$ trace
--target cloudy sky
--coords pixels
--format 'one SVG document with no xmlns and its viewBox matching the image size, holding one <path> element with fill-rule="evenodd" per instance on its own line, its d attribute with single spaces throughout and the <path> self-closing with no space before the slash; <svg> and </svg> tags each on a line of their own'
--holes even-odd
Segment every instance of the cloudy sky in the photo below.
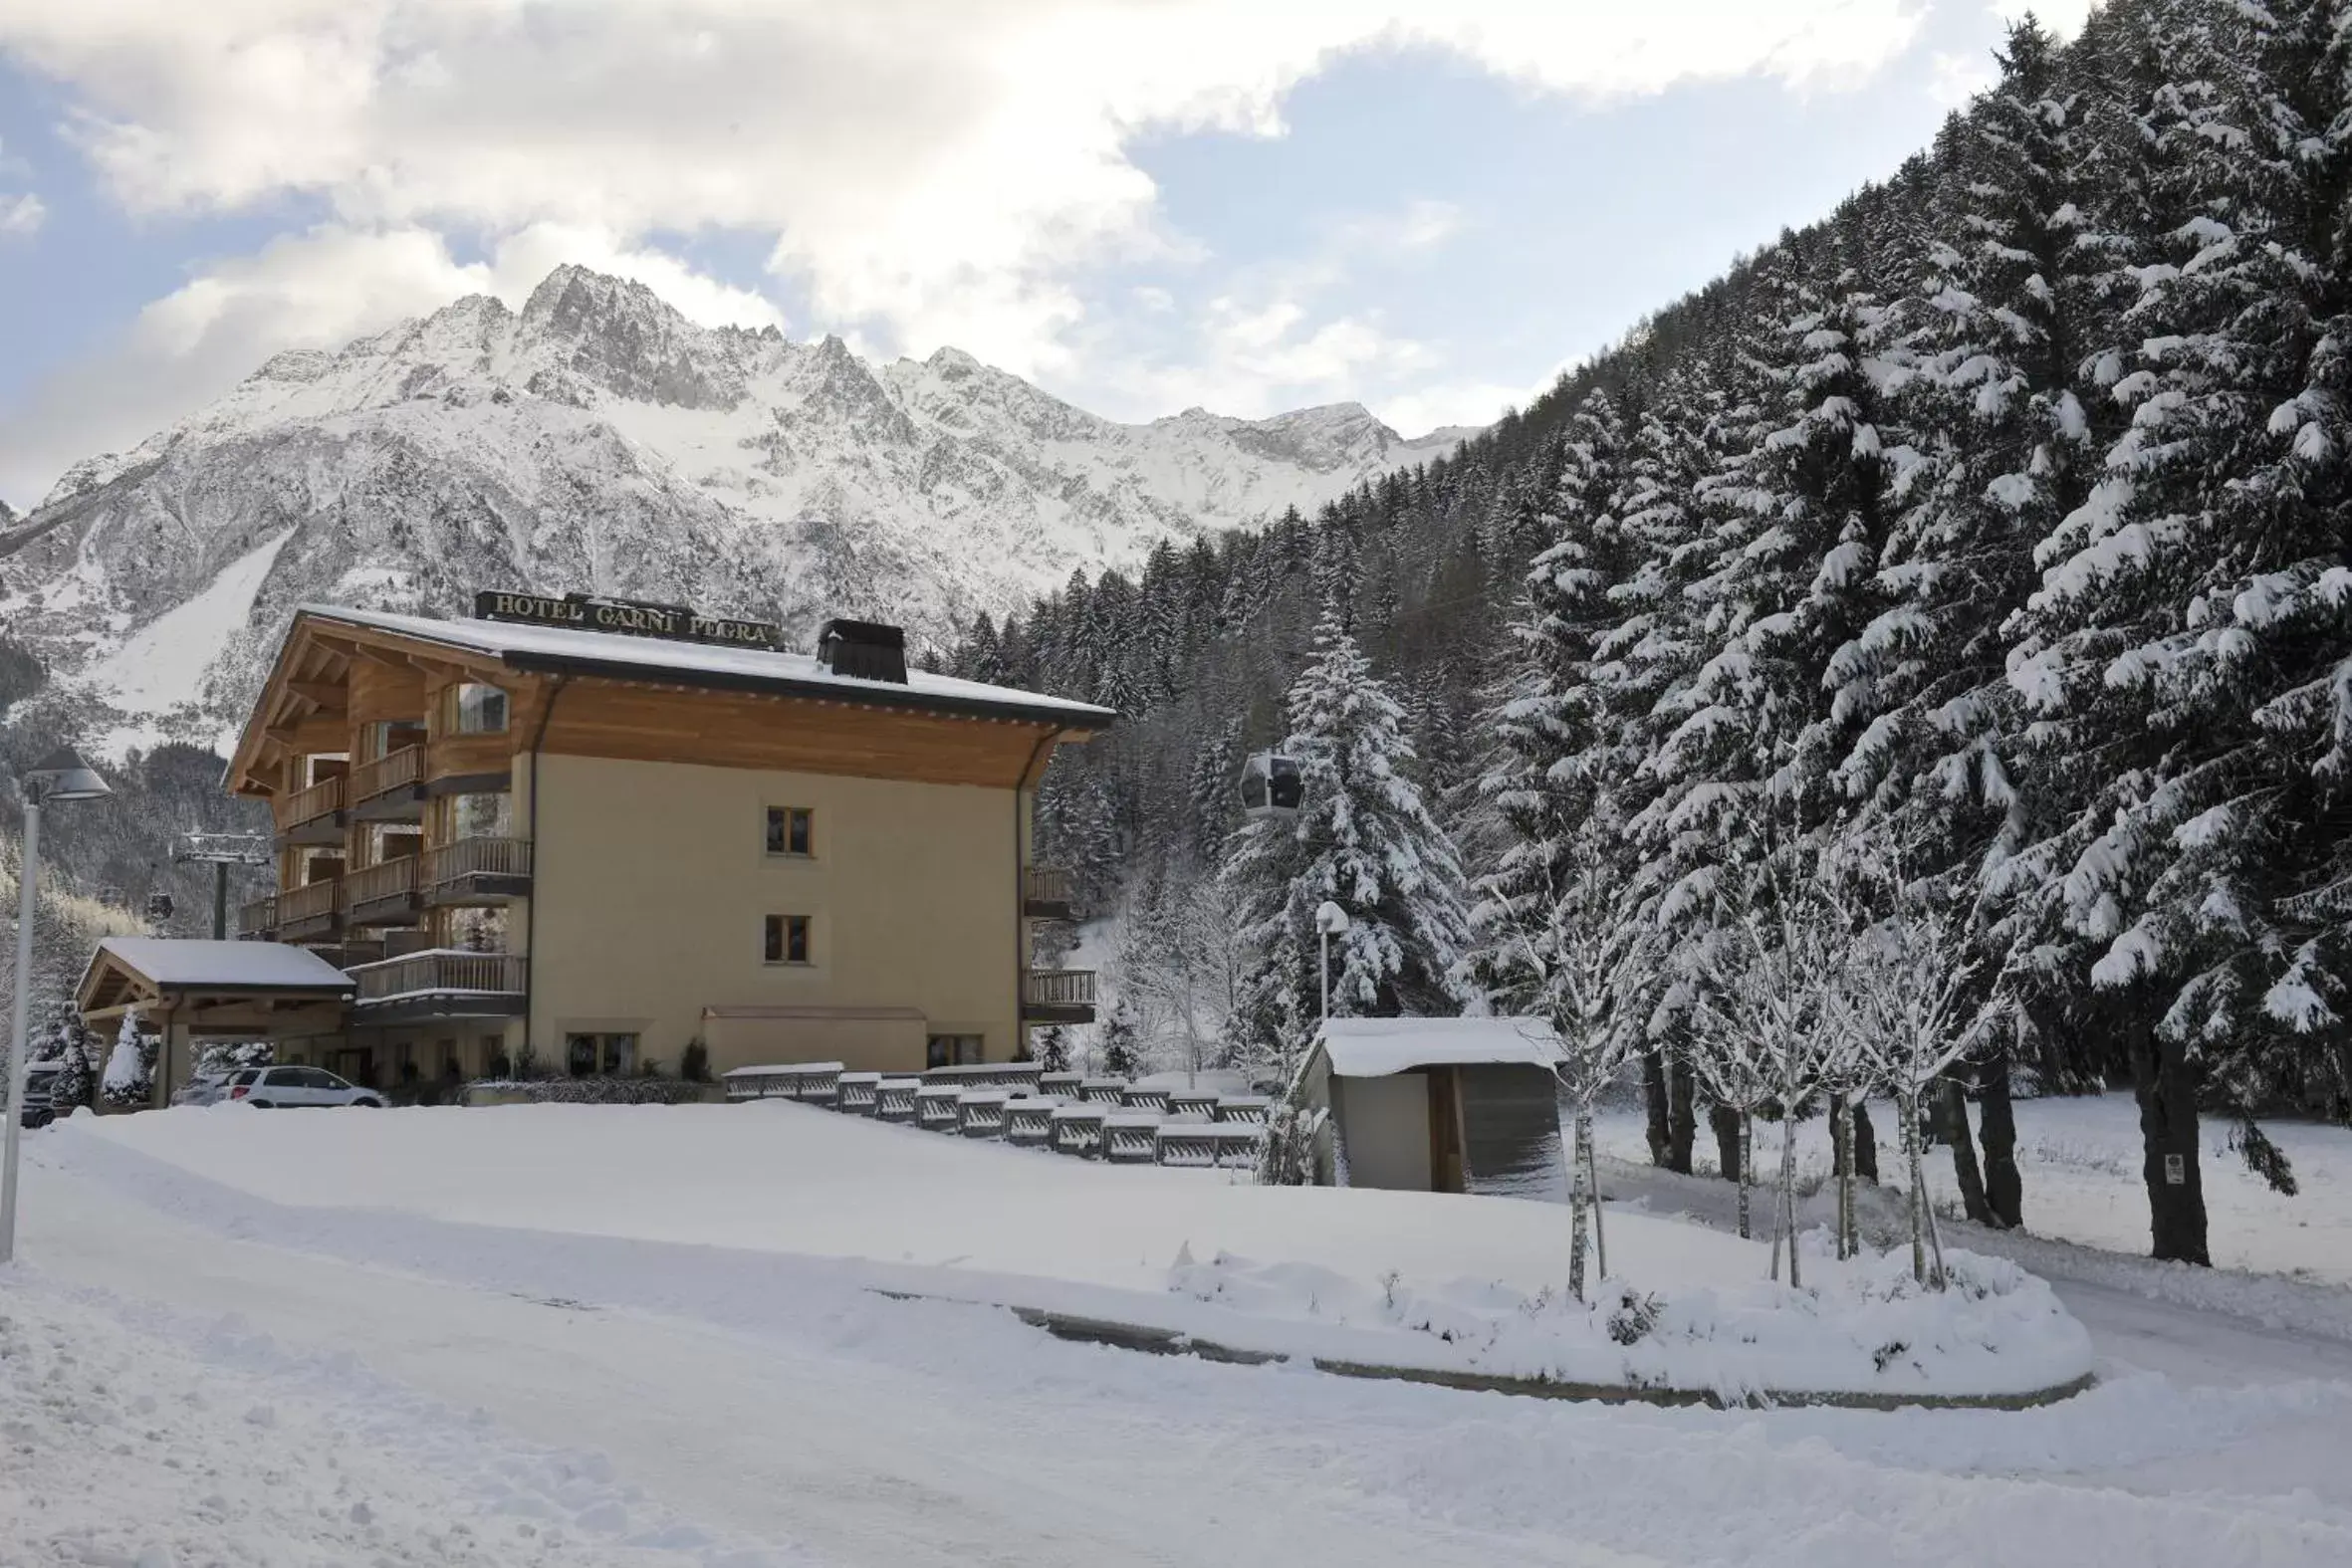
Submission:
<svg viewBox="0 0 2352 1568">
<path fill-rule="evenodd" d="M 1991 54 L 2018 0 L 0 0 L 0 498 L 26 507 L 75 459 L 142 440 L 289 345 L 333 344 L 479 290 L 518 302 L 553 265 L 571 260 L 641 278 L 694 319 L 839 334 L 868 355 L 963 347 L 1100 413 L 1140 420 L 1198 405 L 1243 415 L 1355 398 L 1405 432 L 1489 419 L 1673 296 L 1898 162 L 1992 72 Z M 2043 19 L 2071 32 L 2088 0 L 2053 0 Z"/>
</svg>

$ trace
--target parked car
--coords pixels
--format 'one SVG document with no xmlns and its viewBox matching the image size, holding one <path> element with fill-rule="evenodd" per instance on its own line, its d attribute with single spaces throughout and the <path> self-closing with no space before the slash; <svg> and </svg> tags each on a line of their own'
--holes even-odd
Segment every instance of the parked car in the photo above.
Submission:
<svg viewBox="0 0 2352 1568">
<path fill-rule="evenodd" d="M 197 1073 L 171 1095 L 170 1102 L 173 1106 L 194 1105 L 198 1106 L 214 1104 L 226 1097 L 230 1083 L 236 1073 L 227 1069 Z"/>
<path fill-rule="evenodd" d="M 379 1092 L 357 1086 L 325 1069 L 305 1066 L 276 1066 L 244 1069 L 229 1077 L 225 1099 L 261 1108 L 309 1106 L 358 1106 L 381 1109 L 386 1102 Z"/>
<path fill-rule="evenodd" d="M 27 1066 L 25 1093 L 20 1126 L 29 1130 L 46 1126 L 55 1119 L 55 1107 L 52 1100 L 52 1090 L 61 1070 L 61 1063 L 54 1061 L 35 1061 Z M 0 1116 L 5 1116 L 5 1106 L 0 1104 Z M 4 1088 L 0 1088 L 0 1098 L 4 1098 Z"/>
</svg>

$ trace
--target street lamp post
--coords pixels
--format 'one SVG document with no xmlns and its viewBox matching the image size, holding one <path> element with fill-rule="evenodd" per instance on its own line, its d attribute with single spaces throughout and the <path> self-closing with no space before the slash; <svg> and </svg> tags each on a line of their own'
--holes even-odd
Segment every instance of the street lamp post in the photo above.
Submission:
<svg viewBox="0 0 2352 1568">
<path fill-rule="evenodd" d="M 1344 934 L 1350 927 L 1349 919 L 1343 908 L 1331 901 L 1325 901 L 1315 910 L 1314 923 L 1320 938 L 1321 1016 L 1326 1020 L 1329 1016 L 1329 943 L 1332 936 Z"/>
<path fill-rule="evenodd" d="M 43 804 L 104 797 L 112 792 L 105 781 L 69 750 L 60 749 L 19 781 L 25 803 L 19 874 L 19 908 L 5 1125 L 0 1141 L 0 1265 L 10 1261 L 14 1249 L 22 1123 L 30 1053 L 30 1009 L 39 865 L 40 818 Z"/>
</svg>

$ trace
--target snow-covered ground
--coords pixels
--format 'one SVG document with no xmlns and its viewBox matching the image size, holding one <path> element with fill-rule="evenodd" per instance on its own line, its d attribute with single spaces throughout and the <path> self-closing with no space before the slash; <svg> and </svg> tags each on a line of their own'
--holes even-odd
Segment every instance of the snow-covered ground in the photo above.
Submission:
<svg viewBox="0 0 2352 1568">
<path fill-rule="evenodd" d="M 24 1257 L 0 1282 L 0 1536 L 30 1564 L 525 1563 L 1528 1563 L 2320 1565 L 2352 1561 L 2352 1342 L 2276 1332 L 2177 1303 L 2062 1285 L 2104 1358 L 2100 1387 L 2031 1412 L 1725 1412 L 1575 1405 L 1148 1356 L 1056 1341 L 984 1307 L 876 1298 L 850 1270 L 712 1239 L 708 1208 L 783 1236 L 798 1223 L 759 1215 L 858 1207 L 859 1171 L 794 1189 L 738 1190 L 752 1155 L 710 1136 L 698 1191 L 679 1199 L 657 1111 L 571 1152 L 556 1170 L 527 1141 L 490 1172 L 372 1166 L 386 1126 L 444 1115 L 521 1128 L 588 1107 L 272 1118 L 176 1112 L 53 1129 L 30 1138 Z M 1054 1168 L 1055 1161 L 910 1133 L 898 1136 L 917 1203 L 949 1217 L 906 1263 L 1005 1262 L 1001 1226 L 976 1227 L 928 1160 Z M 1100 1238 L 1105 1270 L 1166 1271 L 1159 1189 L 1226 1204 L 1218 1176 L 1095 1171 L 1139 1222 Z M 1465 1249 L 1487 1207 L 1559 1215 L 1499 1200 L 1430 1199 L 1427 1219 L 1392 1233 L 1400 1251 Z M 799 1130 L 797 1107 L 708 1107 L 699 1122 Z"/>
<path fill-rule="evenodd" d="M 2352 1286 L 2352 1129 L 2293 1122 L 2266 1123 L 2264 1130 L 2290 1158 L 2302 1193 L 2280 1196 L 2247 1171 L 2226 1124 L 2209 1121 L 2203 1127 L 2201 1162 L 2213 1259 L 2220 1266 Z M 2084 1097 L 2049 1097 L 2015 1102 L 2025 1225 L 2030 1232 L 2125 1254 L 2145 1254 L 2149 1244 L 2147 1197 L 2141 1174 L 2141 1141 L 2133 1096 L 2115 1093 Z M 1596 1117 L 1596 1135 L 1602 1152 L 1628 1162 L 1648 1161 L 1644 1121 L 1636 1108 L 1621 1108 Z M 1827 1123 L 1818 1116 L 1798 1126 L 1800 1179 L 1817 1182 L 1831 1167 Z M 1901 1181 L 1898 1124 L 1892 1104 L 1873 1102 L 1870 1109 L 1879 1141 L 1882 1175 Z M 1929 1189 L 1947 1211 L 1959 1207 L 1949 1149 L 1925 1150 Z M 1757 1137 L 1760 1159 L 1777 1167 L 1778 1129 L 1760 1122 Z M 1712 1140 L 1702 1126 L 1693 1164 L 1705 1173 L 1717 1170 Z"/>
</svg>

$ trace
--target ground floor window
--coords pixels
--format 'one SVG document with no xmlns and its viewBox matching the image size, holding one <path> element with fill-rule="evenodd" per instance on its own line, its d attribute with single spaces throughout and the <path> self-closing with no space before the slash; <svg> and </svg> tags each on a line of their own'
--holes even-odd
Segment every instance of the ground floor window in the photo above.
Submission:
<svg viewBox="0 0 2352 1568">
<path fill-rule="evenodd" d="M 578 1077 L 600 1075 L 623 1075 L 635 1069 L 638 1034 L 615 1032 L 607 1033 L 574 1032 L 566 1035 L 566 1062 L 568 1074 Z"/>
<path fill-rule="evenodd" d="M 979 1064 L 983 1059 L 984 1036 L 979 1034 L 932 1034 L 927 1037 L 926 1065 L 933 1068 L 945 1066 Z"/>
<path fill-rule="evenodd" d="M 805 965 L 812 962 L 811 917 L 804 915 L 771 915 L 766 917 L 764 937 L 764 957 L 767 964 Z"/>
</svg>

